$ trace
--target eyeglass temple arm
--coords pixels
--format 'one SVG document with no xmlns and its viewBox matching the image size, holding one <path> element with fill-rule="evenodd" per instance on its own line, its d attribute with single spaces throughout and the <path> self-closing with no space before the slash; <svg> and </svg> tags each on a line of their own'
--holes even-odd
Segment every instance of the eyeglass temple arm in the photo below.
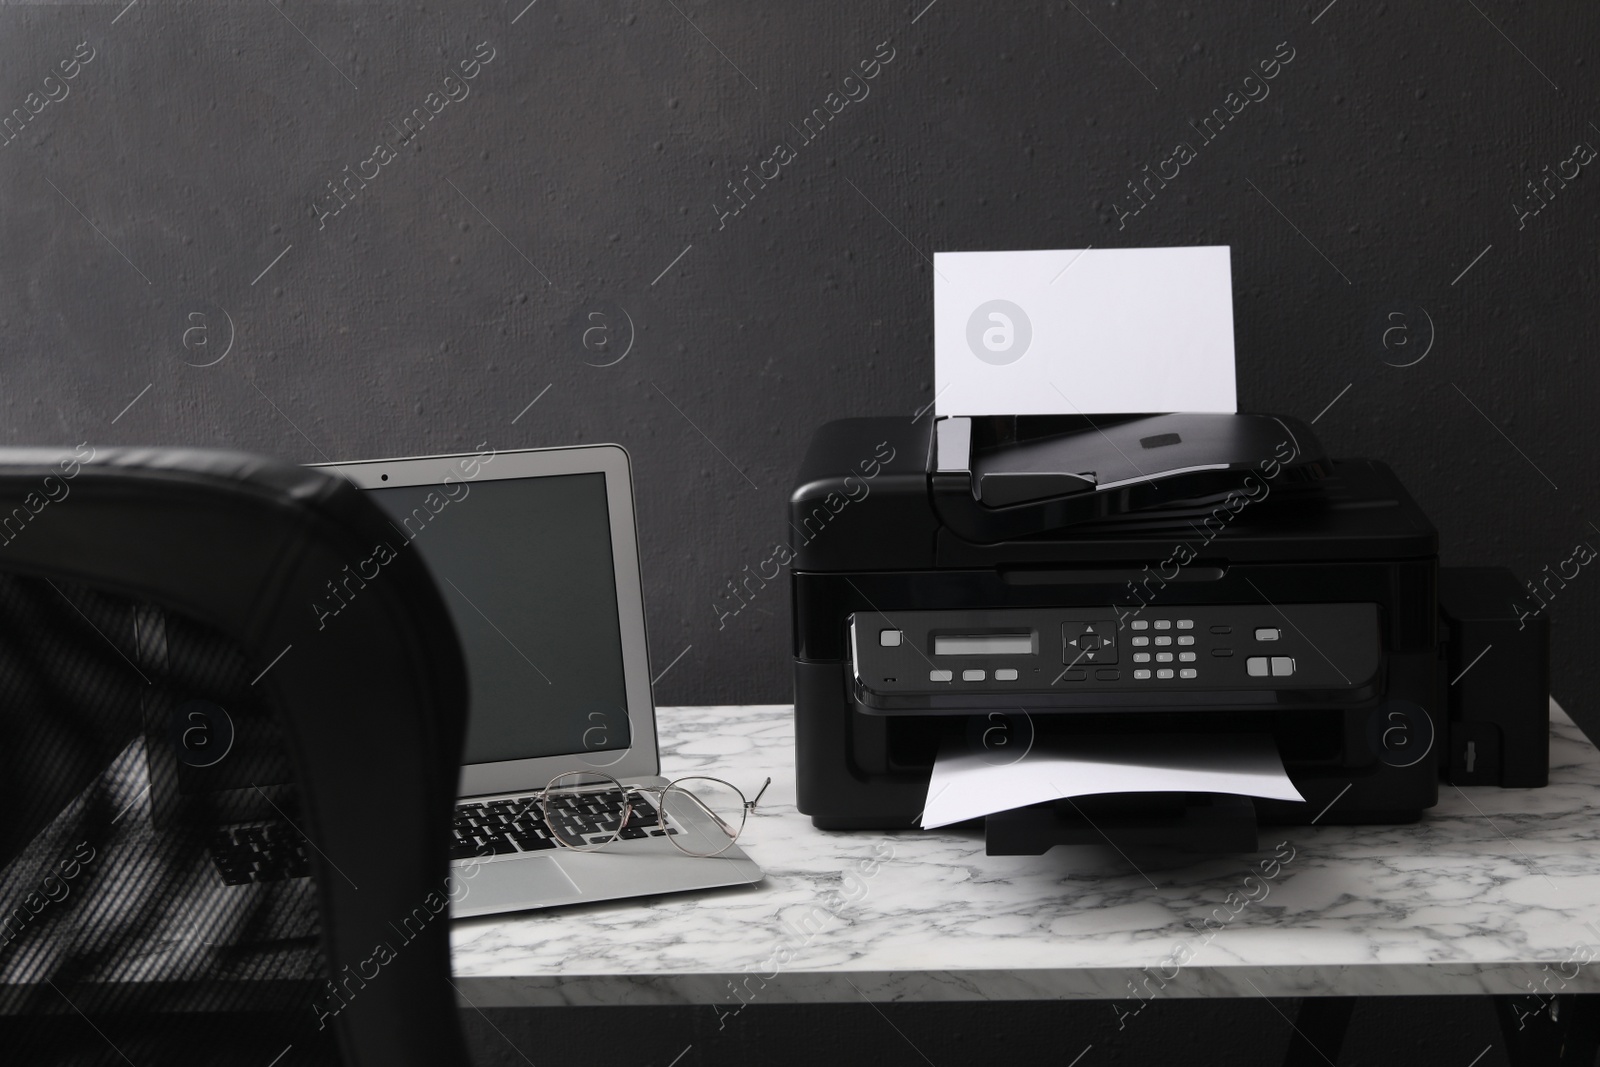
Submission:
<svg viewBox="0 0 1600 1067">
<path fill-rule="evenodd" d="M 754 798 L 746 803 L 746 811 L 753 811 L 757 805 L 772 781 L 770 776 L 766 778 L 763 785 Z"/>
</svg>

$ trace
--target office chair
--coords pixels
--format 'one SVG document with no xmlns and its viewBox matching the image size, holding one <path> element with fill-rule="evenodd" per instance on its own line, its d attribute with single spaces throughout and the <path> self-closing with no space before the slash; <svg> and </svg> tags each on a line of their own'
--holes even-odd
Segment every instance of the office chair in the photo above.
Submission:
<svg viewBox="0 0 1600 1067">
<path fill-rule="evenodd" d="M 55 1064 L 436 1067 L 467 1063 L 450 975 L 447 840 L 463 738 L 467 693 L 462 653 L 442 600 L 419 558 L 376 506 L 335 474 L 237 453 L 170 449 L 98 449 L 84 445 L 72 454 L 0 449 L 0 1043 L 6 1063 Z"/>
</svg>

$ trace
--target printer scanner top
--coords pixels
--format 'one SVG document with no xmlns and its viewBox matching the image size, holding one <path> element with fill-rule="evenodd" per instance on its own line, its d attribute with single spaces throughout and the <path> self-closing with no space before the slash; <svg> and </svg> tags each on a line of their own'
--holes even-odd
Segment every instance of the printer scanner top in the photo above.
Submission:
<svg viewBox="0 0 1600 1067">
<path fill-rule="evenodd" d="M 1437 531 L 1385 464 L 1371 460 L 1330 461 L 1310 428 L 1293 418 L 1261 415 L 1172 414 L 1139 416 L 995 416 L 980 418 L 855 418 L 830 422 L 818 430 L 804 459 L 789 504 L 796 571 L 819 572 L 973 567 L 1065 565 L 1161 560 L 1180 544 L 1197 559 L 1220 557 L 1244 562 L 1433 557 L 1437 552 Z"/>
</svg>

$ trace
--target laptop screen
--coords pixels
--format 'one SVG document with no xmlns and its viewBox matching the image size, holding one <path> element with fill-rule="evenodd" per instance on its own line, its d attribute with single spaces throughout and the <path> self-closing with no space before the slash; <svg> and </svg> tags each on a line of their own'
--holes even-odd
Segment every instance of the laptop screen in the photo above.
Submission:
<svg viewBox="0 0 1600 1067">
<path fill-rule="evenodd" d="M 471 482 L 468 491 L 449 500 L 436 485 L 368 489 L 410 547 L 420 552 L 444 597 L 463 646 L 470 683 L 470 713 L 463 763 L 472 764 L 629 748 L 630 736 L 609 511 L 603 472 Z"/>
</svg>

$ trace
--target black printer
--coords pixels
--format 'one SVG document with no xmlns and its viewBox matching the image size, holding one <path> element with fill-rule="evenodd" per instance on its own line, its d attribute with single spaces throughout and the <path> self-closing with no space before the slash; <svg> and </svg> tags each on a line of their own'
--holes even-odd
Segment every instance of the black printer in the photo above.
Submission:
<svg viewBox="0 0 1600 1067">
<path fill-rule="evenodd" d="M 1240 414 L 917 418 L 852 418 L 823 425 L 808 449 L 790 501 L 798 806 L 821 829 L 904 829 L 918 826 L 933 763 L 942 746 L 1068 744 L 1075 735 L 1270 735 L 1304 803 L 1202 794 L 1114 794 L 1047 803 L 987 817 L 988 851 L 1039 854 L 1054 845 L 1102 841 L 1198 849 L 1253 849 L 1258 823 L 1408 823 L 1436 802 L 1440 780 L 1462 785 L 1544 786 L 1548 770 L 1547 621 L 1517 617 L 1512 605 L 1522 592 L 1506 569 L 1439 567 L 1437 532 L 1387 466 L 1373 459 L 1328 459 L 1309 427 L 1293 418 Z"/>
</svg>

